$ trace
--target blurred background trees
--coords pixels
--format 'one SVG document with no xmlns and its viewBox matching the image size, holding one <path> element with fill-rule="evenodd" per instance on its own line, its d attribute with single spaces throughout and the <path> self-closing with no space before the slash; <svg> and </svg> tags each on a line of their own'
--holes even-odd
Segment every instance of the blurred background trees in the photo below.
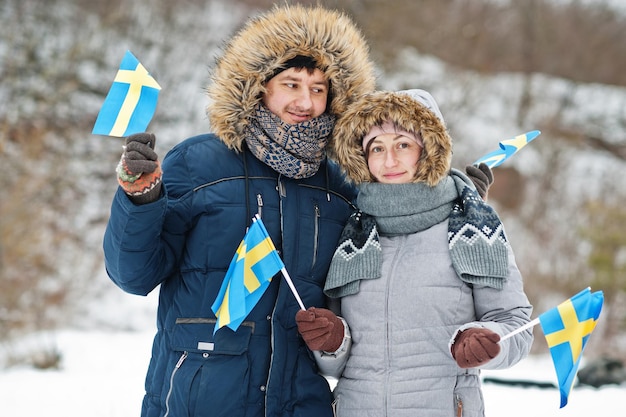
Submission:
<svg viewBox="0 0 626 417">
<path fill-rule="evenodd" d="M 496 169 L 490 199 L 504 219 L 537 314 L 586 287 L 605 290 L 605 316 L 598 331 L 604 342 L 593 346 L 597 354 L 616 351 L 625 358 L 626 230 L 626 188 L 621 185 L 626 163 L 626 10 L 617 2 L 569 0 L 491 1 L 487 0 L 301 0 L 301 4 L 322 4 L 345 11 L 355 19 L 367 38 L 379 70 L 379 89 L 429 88 L 437 98 L 455 143 L 455 166 L 462 167 L 496 146 L 498 140 L 536 128 L 543 134 L 510 163 Z M 140 0 L 4 0 L 0 5 L 0 244 L 0 341 L 38 330 L 95 324 L 88 312 L 111 287 L 102 264 L 101 241 L 116 183 L 114 169 L 121 152 L 121 139 L 91 136 L 91 128 L 125 50 L 131 50 L 163 87 L 156 116 L 149 129 L 157 134 L 157 150 L 162 157 L 171 146 L 189 135 L 207 131 L 205 86 L 218 49 L 247 17 L 272 6 L 271 0 Z"/>
</svg>

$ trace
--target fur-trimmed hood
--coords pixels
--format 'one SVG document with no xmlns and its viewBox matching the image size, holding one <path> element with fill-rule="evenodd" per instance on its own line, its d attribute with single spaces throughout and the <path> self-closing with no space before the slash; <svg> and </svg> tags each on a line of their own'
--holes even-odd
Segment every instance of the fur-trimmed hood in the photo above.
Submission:
<svg viewBox="0 0 626 417">
<path fill-rule="evenodd" d="M 362 140 L 372 127 L 379 125 L 388 120 L 405 130 L 420 134 L 424 144 L 415 182 L 424 182 L 431 186 L 435 185 L 445 177 L 451 169 L 452 141 L 448 133 L 438 107 L 431 95 L 423 90 L 408 90 L 397 92 L 379 91 L 364 95 L 350 106 L 337 121 L 333 134 L 333 156 L 345 171 L 349 179 L 356 183 L 370 182 L 374 181 L 368 169 L 362 146 Z"/>
<path fill-rule="evenodd" d="M 264 83 L 274 75 L 289 60 L 299 55 L 312 57 L 330 80 L 331 107 L 326 111 L 336 116 L 345 111 L 347 106 L 363 94 L 373 91 L 375 86 L 374 66 L 369 57 L 369 49 L 360 31 L 346 15 L 320 7 L 286 6 L 275 6 L 272 10 L 250 20 L 226 45 L 222 56 L 218 58 L 207 90 L 211 102 L 207 109 L 212 129 L 229 148 L 239 150 L 244 139 L 244 129 L 256 106 L 261 100 L 261 94 L 265 91 Z"/>
</svg>

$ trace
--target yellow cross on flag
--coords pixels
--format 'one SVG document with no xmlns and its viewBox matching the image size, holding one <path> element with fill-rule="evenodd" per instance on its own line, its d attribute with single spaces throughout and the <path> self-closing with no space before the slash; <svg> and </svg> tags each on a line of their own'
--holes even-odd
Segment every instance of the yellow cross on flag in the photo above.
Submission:
<svg viewBox="0 0 626 417">
<path fill-rule="evenodd" d="M 282 269 L 284 270 L 284 266 L 260 217 L 255 219 L 239 246 L 230 264 L 217 297 L 211 308 L 217 318 L 214 334 L 220 327 L 227 326 L 235 331 L 258 302 L 268 287 L 274 275 Z"/>
<path fill-rule="evenodd" d="M 592 292 L 587 288 L 568 300 L 540 315 L 539 320 L 551 354 L 558 380 L 561 397 L 561 408 L 567 404 L 569 393 L 572 387 L 582 356 L 583 351 L 589 338 L 595 327 L 603 305 L 604 298 L 602 291 Z"/>
<path fill-rule="evenodd" d="M 111 136 L 124 137 L 134 133 L 139 133 L 145 131 L 155 111 L 159 92 L 161 88 L 160 86 L 131 52 L 127 51 L 122 61 L 117 74 L 96 120 L 92 133 Z"/>
</svg>

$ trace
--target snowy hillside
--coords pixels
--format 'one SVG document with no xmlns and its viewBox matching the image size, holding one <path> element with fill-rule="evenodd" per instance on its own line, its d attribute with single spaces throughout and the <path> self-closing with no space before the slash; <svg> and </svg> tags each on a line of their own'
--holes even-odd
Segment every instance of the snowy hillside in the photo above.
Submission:
<svg viewBox="0 0 626 417">
<path fill-rule="evenodd" d="M 138 416 L 155 324 L 157 293 L 142 297 L 125 294 L 109 281 L 102 263 L 102 238 L 116 184 L 114 169 L 122 150 L 122 139 L 90 135 L 93 123 L 126 49 L 132 51 L 162 86 L 158 109 L 149 129 L 157 135 L 157 151 L 161 157 L 175 144 L 189 136 L 211 130 L 205 114 L 205 89 L 214 58 L 222 45 L 248 15 L 256 12 L 240 2 L 227 0 L 170 2 L 163 0 L 122 1 L 36 0 L 4 0 L 0 5 L 0 171 L 0 323 L 3 334 L 17 333 L 20 337 L 0 341 L 0 413 L 12 416 Z M 495 172 L 496 180 L 489 199 L 503 219 L 536 314 L 588 285 L 607 285 L 607 301 L 603 317 L 588 348 L 590 356 L 626 345 L 623 329 L 626 259 L 624 209 L 626 190 L 621 181 L 626 169 L 626 87 L 578 82 L 538 73 L 500 73 L 488 75 L 455 67 L 411 47 L 398 47 L 401 52 L 389 71 L 379 65 L 379 88 L 390 90 L 417 88 L 429 90 L 438 102 L 454 142 L 453 166 L 460 168 L 497 147 L 499 141 L 538 128 L 543 134 Z M 566 409 L 558 410 L 558 391 L 484 384 L 488 417 L 616 415 L 625 387 L 576 388 Z M 494 373 L 496 377 L 554 381 L 552 365 L 542 348 L 511 370 Z M 35 370 L 29 362 L 40 353 L 60 353 L 60 369 Z M 612 275 L 592 266 L 591 255 L 605 244 L 608 231 L 617 235 L 602 255 Z M 613 5 L 626 13 L 626 0 L 610 0 Z"/>
</svg>

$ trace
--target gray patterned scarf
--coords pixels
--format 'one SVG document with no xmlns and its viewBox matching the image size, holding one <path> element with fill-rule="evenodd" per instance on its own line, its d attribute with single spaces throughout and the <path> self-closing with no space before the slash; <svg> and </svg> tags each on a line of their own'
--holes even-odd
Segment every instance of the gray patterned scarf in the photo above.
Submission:
<svg viewBox="0 0 626 417">
<path fill-rule="evenodd" d="M 250 122 L 246 128 L 245 140 L 251 152 L 260 160 L 276 171 L 290 178 L 299 179 L 311 177 L 316 173 L 325 155 L 325 148 L 334 125 L 334 117 L 326 113 L 318 117 L 299 124 L 287 124 L 260 103 L 255 108 L 254 117 L 250 118 Z"/>
<path fill-rule="evenodd" d="M 360 279 L 379 279 L 382 253 L 378 239 L 378 231 L 385 235 L 399 235 L 423 231 L 449 218 L 448 241 L 452 264 L 459 277 L 466 282 L 501 289 L 508 274 L 508 242 L 501 222 L 495 211 L 481 199 L 468 178 L 459 171 L 453 169 L 451 174 L 434 187 L 421 183 L 398 184 L 365 183 L 360 186 L 357 204 L 362 211 L 352 216 L 348 222 L 332 260 L 324 291 L 328 296 L 336 298 L 358 292 Z"/>
</svg>

